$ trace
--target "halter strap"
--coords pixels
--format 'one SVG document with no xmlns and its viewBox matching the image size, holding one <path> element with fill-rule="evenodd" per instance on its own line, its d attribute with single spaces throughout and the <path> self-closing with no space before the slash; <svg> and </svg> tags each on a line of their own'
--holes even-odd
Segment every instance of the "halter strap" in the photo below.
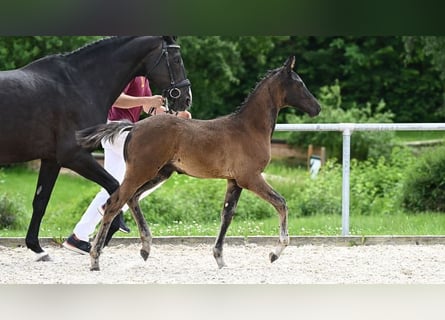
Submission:
<svg viewBox="0 0 445 320">
<path fill-rule="evenodd" d="M 192 84 L 185 76 L 185 71 L 183 66 L 184 75 L 185 79 L 176 84 L 174 75 L 172 70 L 170 64 L 168 57 L 168 49 L 171 48 L 179 49 L 181 47 L 176 44 L 167 44 L 165 40 L 163 40 L 162 48 L 161 52 L 154 65 L 148 73 L 147 71 L 147 77 L 160 63 L 162 58 L 165 56 L 167 67 L 170 79 L 170 86 L 162 91 L 162 95 L 166 100 L 166 107 L 169 111 L 167 102 L 168 98 L 173 99 L 178 99 L 181 95 L 181 91 L 178 89 Z"/>
</svg>

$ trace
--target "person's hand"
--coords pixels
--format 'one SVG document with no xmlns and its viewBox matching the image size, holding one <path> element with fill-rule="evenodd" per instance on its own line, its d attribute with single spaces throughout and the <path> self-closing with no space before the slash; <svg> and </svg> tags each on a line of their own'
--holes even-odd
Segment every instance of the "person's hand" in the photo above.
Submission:
<svg viewBox="0 0 445 320">
<path fill-rule="evenodd" d="M 192 118 L 192 116 L 190 112 L 186 111 L 178 111 L 176 115 L 181 118 L 190 119 Z"/>
<path fill-rule="evenodd" d="M 158 114 L 165 112 L 165 107 L 163 107 L 164 102 L 164 98 L 160 95 L 156 95 L 148 97 L 145 98 L 146 102 L 143 104 L 143 108 L 144 112 L 148 113 L 153 115 Z"/>
</svg>

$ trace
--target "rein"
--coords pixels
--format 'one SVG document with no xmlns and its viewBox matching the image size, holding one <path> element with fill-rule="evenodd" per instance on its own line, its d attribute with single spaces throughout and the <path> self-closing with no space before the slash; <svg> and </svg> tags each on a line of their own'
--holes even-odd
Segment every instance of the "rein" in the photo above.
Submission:
<svg viewBox="0 0 445 320">
<path fill-rule="evenodd" d="M 164 39 L 162 49 L 160 54 L 151 70 L 147 72 L 147 76 L 151 72 L 160 64 L 162 58 L 165 56 L 165 59 L 170 79 L 170 86 L 162 91 L 162 95 L 165 99 L 165 104 L 166 112 L 171 112 L 168 106 L 168 99 L 177 99 L 182 95 L 180 88 L 192 85 L 189 79 L 185 75 L 185 71 L 183 65 L 183 73 L 185 79 L 177 83 L 176 83 L 174 75 L 172 70 L 170 64 L 168 57 L 169 53 L 168 54 L 168 49 L 172 48 L 179 49 L 180 47 L 179 45 L 175 44 L 168 45 Z"/>
</svg>

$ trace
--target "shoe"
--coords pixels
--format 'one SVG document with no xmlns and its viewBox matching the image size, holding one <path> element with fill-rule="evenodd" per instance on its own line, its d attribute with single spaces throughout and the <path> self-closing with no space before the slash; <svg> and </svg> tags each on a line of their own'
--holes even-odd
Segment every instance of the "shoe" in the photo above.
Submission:
<svg viewBox="0 0 445 320">
<path fill-rule="evenodd" d="M 121 209 L 118 215 L 119 217 L 119 231 L 129 234 L 131 230 L 125 223 L 123 215 L 123 211 Z M 99 213 L 103 216 L 104 214 L 104 205 L 98 208 Z"/>
<path fill-rule="evenodd" d="M 78 239 L 75 235 L 76 234 L 73 234 L 67 238 L 63 243 L 63 247 L 69 250 L 82 254 L 89 254 L 91 248 L 91 244 L 89 242 Z"/>
<path fill-rule="evenodd" d="M 119 216 L 119 231 L 123 232 L 124 233 L 130 233 L 131 230 L 130 229 L 125 223 L 123 213 L 124 212 L 120 211 Z"/>
</svg>

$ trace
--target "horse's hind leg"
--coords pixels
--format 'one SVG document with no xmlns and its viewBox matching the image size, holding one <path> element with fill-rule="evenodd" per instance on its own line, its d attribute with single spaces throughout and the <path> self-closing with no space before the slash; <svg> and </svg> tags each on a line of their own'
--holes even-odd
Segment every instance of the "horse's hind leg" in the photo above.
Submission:
<svg viewBox="0 0 445 320">
<path fill-rule="evenodd" d="M 224 205 L 223 209 L 221 213 L 221 223 L 220 230 L 213 249 L 213 254 L 219 268 L 226 266 L 223 257 L 223 248 L 224 240 L 226 233 L 234 215 L 239 198 L 241 194 L 242 188 L 239 187 L 234 180 L 228 180 L 227 188 L 225 198 Z"/>
<path fill-rule="evenodd" d="M 288 210 L 286 202 L 284 198 L 277 192 L 270 187 L 260 174 L 256 179 L 250 180 L 248 189 L 253 192 L 274 206 L 277 211 L 279 215 L 280 223 L 280 232 L 279 243 L 275 250 L 270 253 L 269 257 L 271 262 L 273 262 L 278 259 L 285 248 L 289 244 L 288 223 Z"/>
<path fill-rule="evenodd" d="M 27 247 L 37 254 L 37 261 L 47 261 L 51 260 L 49 256 L 41 247 L 39 243 L 38 236 L 41 223 L 43 217 L 53 189 L 61 167 L 54 161 L 46 160 L 42 160 L 35 194 L 32 205 L 33 205 L 33 212 L 26 236 L 25 241 Z"/>
</svg>

